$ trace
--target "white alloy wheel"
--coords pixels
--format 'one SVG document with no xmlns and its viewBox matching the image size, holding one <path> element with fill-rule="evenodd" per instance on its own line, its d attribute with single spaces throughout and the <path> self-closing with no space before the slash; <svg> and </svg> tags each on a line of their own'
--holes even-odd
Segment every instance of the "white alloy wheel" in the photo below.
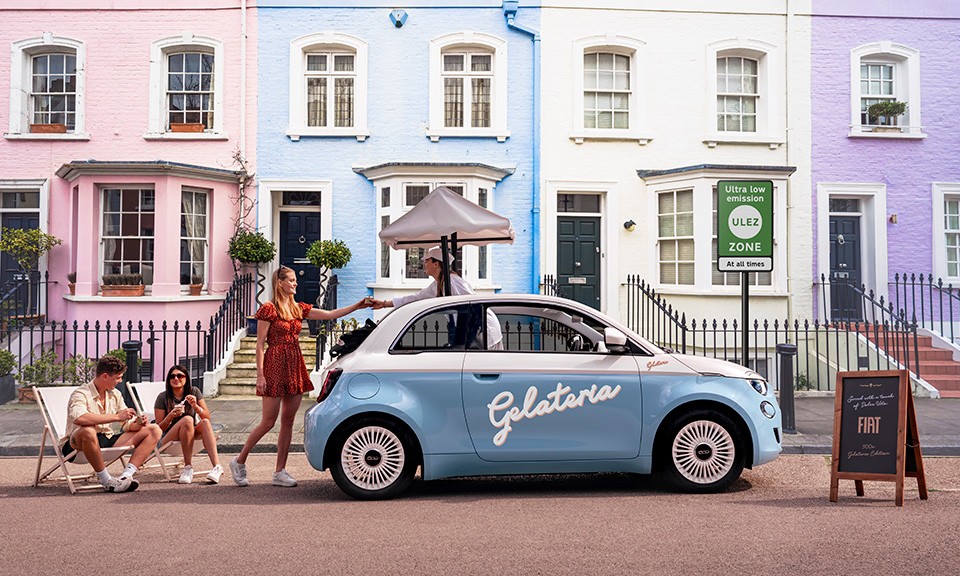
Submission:
<svg viewBox="0 0 960 576">
<path fill-rule="evenodd" d="M 369 491 L 375 491 L 389 488 L 396 483 L 405 469 L 406 459 L 404 445 L 394 432 L 381 426 L 371 425 L 358 428 L 344 441 L 341 451 L 340 458 L 342 470 L 347 480 L 358 489 Z"/>
<path fill-rule="evenodd" d="M 687 480 L 697 485 L 707 485 L 718 481 L 728 474 L 734 465 L 737 447 L 729 432 L 720 424 L 711 420 L 695 420 L 683 426 L 675 436 L 670 453 L 675 469 Z"/>
</svg>

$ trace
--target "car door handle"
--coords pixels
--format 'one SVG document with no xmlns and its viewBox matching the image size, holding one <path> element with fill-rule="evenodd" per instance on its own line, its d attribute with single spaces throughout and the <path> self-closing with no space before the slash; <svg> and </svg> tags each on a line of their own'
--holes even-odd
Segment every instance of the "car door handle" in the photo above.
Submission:
<svg viewBox="0 0 960 576">
<path fill-rule="evenodd" d="M 495 381 L 499 379 L 501 375 L 500 373 L 473 373 L 474 378 L 479 381 L 487 381 L 491 382 Z"/>
</svg>

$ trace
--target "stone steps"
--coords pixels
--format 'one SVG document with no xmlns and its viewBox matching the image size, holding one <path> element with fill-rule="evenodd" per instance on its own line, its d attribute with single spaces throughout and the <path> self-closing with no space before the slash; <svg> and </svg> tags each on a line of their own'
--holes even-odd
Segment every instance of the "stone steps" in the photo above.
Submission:
<svg viewBox="0 0 960 576">
<path fill-rule="evenodd" d="M 226 378 L 219 383 L 219 395 L 232 397 L 237 396 L 254 396 L 256 391 L 256 336 L 249 336 L 241 339 L 239 348 L 234 351 L 234 361 L 226 368 Z M 316 351 L 316 340 L 305 331 L 300 336 L 300 345 L 308 370 L 312 369 Z"/>
</svg>

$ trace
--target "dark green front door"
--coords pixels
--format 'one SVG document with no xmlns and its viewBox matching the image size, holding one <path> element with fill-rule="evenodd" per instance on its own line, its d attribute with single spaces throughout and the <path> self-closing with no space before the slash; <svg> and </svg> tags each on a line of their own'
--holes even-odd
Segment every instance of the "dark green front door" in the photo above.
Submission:
<svg viewBox="0 0 960 576">
<path fill-rule="evenodd" d="M 559 288 L 567 297 L 599 310 L 601 305 L 600 294 L 600 217 L 591 217 L 559 216 L 558 221 L 558 261 L 557 265 Z"/>
</svg>

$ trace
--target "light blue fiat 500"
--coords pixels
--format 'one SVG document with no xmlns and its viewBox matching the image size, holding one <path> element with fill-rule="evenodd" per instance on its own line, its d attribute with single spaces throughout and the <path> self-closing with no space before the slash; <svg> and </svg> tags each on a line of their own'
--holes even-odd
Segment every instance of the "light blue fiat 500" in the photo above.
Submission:
<svg viewBox="0 0 960 576">
<path fill-rule="evenodd" d="M 537 295 L 470 296 L 427 299 L 393 310 L 355 347 L 341 346 L 341 356 L 327 368 L 317 404 L 305 412 L 304 445 L 309 462 L 316 470 L 329 470 L 341 490 L 358 499 L 382 499 L 397 496 L 409 486 L 420 466 L 422 480 L 466 476 L 606 472 L 648 473 L 661 469 L 681 491 L 712 492 L 724 490 L 747 468 L 773 461 L 780 452 L 781 416 L 773 393 L 760 375 L 741 366 L 715 359 L 668 353 L 603 314 L 572 301 Z"/>
</svg>

